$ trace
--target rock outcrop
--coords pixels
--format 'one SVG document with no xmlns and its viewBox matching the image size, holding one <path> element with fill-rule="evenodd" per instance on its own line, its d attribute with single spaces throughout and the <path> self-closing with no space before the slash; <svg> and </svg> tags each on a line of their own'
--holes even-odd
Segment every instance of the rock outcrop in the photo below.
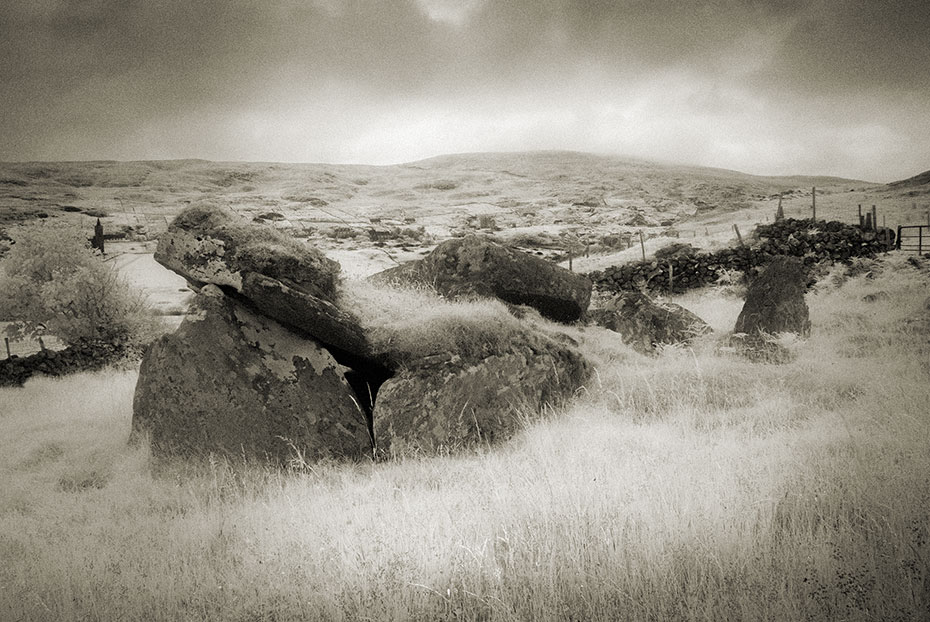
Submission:
<svg viewBox="0 0 930 622">
<path fill-rule="evenodd" d="M 382 455 L 399 455 L 447 451 L 480 443 L 489 443 L 506 439 L 514 434 L 526 420 L 549 405 L 554 406 L 570 398 L 589 376 L 590 368 L 583 356 L 573 347 L 538 333 L 528 331 L 519 339 L 515 339 L 506 349 L 482 358 L 473 358 L 456 354 L 438 354 L 411 363 L 382 385 L 376 401 L 373 416 L 373 426 L 377 452 Z"/>
<path fill-rule="evenodd" d="M 672 303 L 659 303 L 640 291 L 632 291 L 619 294 L 613 298 L 603 307 L 589 311 L 588 318 L 591 322 L 619 333 L 625 343 L 644 355 L 654 353 L 658 345 L 688 344 L 697 336 L 711 332 L 709 325 L 696 315 L 679 305 Z"/>
<path fill-rule="evenodd" d="M 307 461 L 327 457 L 358 457 L 371 454 L 371 440 L 365 415 L 358 407 L 343 374 L 343 369 L 319 343 L 297 335 L 274 320 L 258 314 L 224 294 L 217 286 L 207 285 L 196 297 L 189 315 L 174 334 L 163 336 L 150 347 L 143 358 L 134 398 L 133 433 L 148 432 L 155 453 L 177 455 L 203 455 L 211 453 L 286 461 L 299 451 Z"/>
<path fill-rule="evenodd" d="M 786 332 L 807 336 L 810 332 L 809 310 L 804 298 L 807 281 L 807 272 L 801 259 L 783 256 L 774 259 L 749 286 L 744 305 L 737 319 L 734 332 L 750 335 L 762 333 L 772 334 Z"/>
<path fill-rule="evenodd" d="M 484 236 L 473 235 L 443 242 L 424 258 L 380 273 L 372 278 L 385 282 L 397 281 L 407 284 L 425 284 L 433 287 L 441 294 L 450 298 L 472 296 L 494 297 L 508 303 L 533 307 L 543 316 L 553 320 L 566 323 L 578 320 L 589 306 L 592 284 L 588 279 L 538 257 L 502 245 Z"/>
</svg>

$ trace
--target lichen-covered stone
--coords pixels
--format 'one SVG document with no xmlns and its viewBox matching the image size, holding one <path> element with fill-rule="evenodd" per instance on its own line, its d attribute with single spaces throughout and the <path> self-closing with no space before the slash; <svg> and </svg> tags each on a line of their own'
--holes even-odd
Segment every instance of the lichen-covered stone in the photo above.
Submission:
<svg viewBox="0 0 930 622">
<path fill-rule="evenodd" d="M 148 432 L 155 453 L 183 455 L 219 454 L 288 460 L 298 449 L 307 460 L 329 457 L 357 457 L 370 454 L 371 444 L 366 416 L 358 409 L 341 368 L 326 350 L 311 339 L 302 338 L 271 319 L 259 315 L 231 299 L 215 286 L 205 286 L 192 304 L 192 311 L 174 334 L 164 336 L 150 347 L 143 358 L 134 398 L 133 433 Z"/>
<path fill-rule="evenodd" d="M 340 269 L 338 263 L 328 258 L 316 249 L 304 245 L 273 227 L 249 223 L 230 210 L 216 207 L 193 206 L 182 211 L 169 226 L 167 232 L 160 237 L 155 256 L 155 260 L 197 285 L 212 284 L 229 287 L 241 292 L 244 273 L 257 273 L 285 283 L 294 289 L 333 302 L 336 296 L 336 286 Z"/>
<path fill-rule="evenodd" d="M 382 385 L 376 399 L 373 416 L 373 425 L 376 448 L 380 455 L 399 455 L 448 451 L 480 443 L 490 443 L 507 439 L 520 429 L 526 419 L 538 413 L 547 405 L 554 406 L 570 398 L 589 376 L 590 366 L 577 349 L 539 334 L 527 332 L 523 339 L 516 340 L 505 350 L 476 360 L 465 358 L 458 354 L 439 354 L 413 362 Z"/>
<path fill-rule="evenodd" d="M 449 240 L 439 245 L 423 259 L 374 275 L 375 280 L 429 285 L 445 296 L 453 298 L 474 295 L 498 298 L 508 303 L 533 307 L 546 317 L 561 322 L 572 322 L 580 318 L 589 305 L 592 285 L 587 278 L 540 258 L 500 244 L 484 236 L 472 235 L 464 238 Z"/>
<path fill-rule="evenodd" d="M 640 353 L 647 354 L 654 353 L 658 345 L 688 344 L 697 336 L 711 332 L 709 325 L 696 315 L 677 304 L 664 302 L 660 303 L 639 291 L 630 291 L 617 295 L 601 308 L 589 310 L 588 317 L 589 321 L 619 333 L 624 342 Z"/>
<path fill-rule="evenodd" d="M 802 260 L 794 257 L 782 256 L 774 259 L 749 286 L 744 305 L 737 319 L 734 332 L 750 335 L 765 333 L 773 334 L 787 332 L 807 336 L 810 332 L 809 308 L 804 298 L 807 281 L 807 274 Z"/>
<path fill-rule="evenodd" d="M 337 306 L 337 283 L 340 266 L 317 250 L 306 246 L 271 227 L 246 222 L 228 209 L 192 207 L 181 213 L 160 238 L 155 258 L 160 263 L 183 276 L 196 286 L 213 284 L 240 295 L 263 314 L 289 327 L 311 336 L 327 346 L 340 363 L 354 367 L 378 366 L 370 358 L 370 346 L 355 316 Z"/>
</svg>

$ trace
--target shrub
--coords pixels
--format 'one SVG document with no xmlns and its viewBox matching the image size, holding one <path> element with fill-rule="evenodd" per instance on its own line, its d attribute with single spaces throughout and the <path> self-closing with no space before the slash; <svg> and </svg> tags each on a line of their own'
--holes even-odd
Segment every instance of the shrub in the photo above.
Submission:
<svg viewBox="0 0 930 622">
<path fill-rule="evenodd" d="M 133 291 L 112 267 L 102 261 L 79 231 L 65 226 L 44 224 L 23 227 L 13 234 L 15 243 L 0 264 L 0 317 L 13 322 L 6 331 L 15 337 L 24 335 L 35 336 L 47 331 L 70 345 L 86 342 L 102 342 L 121 347 L 142 345 L 155 336 L 157 323 L 141 294 Z"/>
</svg>

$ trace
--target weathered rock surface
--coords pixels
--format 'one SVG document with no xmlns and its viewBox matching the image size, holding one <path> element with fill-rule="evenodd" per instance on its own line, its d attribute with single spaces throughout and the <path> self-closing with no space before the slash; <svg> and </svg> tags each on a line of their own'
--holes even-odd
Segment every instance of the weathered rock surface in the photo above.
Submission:
<svg viewBox="0 0 930 622">
<path fill-rule="evenodd" d="M 174 334 L 163 337 L 151 346 L 143 358 L 134 399 L 133 432 L 149 432 L 154 451 L 161 454 L 202 455 L 211 452 L 233 456 L 244 455 L 286 461 L 298 448 L 308 460 L 330 457 L 357 457 L 370 454 L 371 444 L 366 416 L 357 408 L 342 369 L 327 351 L 316 342 L 298 336 L 275 321 L 259 315 L 225 295 L 216 286 L 205 286 L 192 304 L 192 311 Z"/>
<path fill-rule="evenodd" d="M 504 440 L 518 430 L 525 418 L 541 411 L 547 404 L 555 405 L 569 398 L 586 380 L 590 372 L 589 364 L 577 350 L 540 334 L 527 333 L 523 339 L 515 340 L 506 350 L 478 359 L 470 359 L 457 354 L 440 354 L 415 361 L 381 386 L 374 408 L 373 425 L 377 453 L 392 455 L 453 450 L 478 443 Z"/>
<path fill-rule="evenodd" d="M 786 332 L 807 336 L 810 332 L 809 310 L 804 298 L 807 281 L 807 274 L 802 259 L 782 256 L 774 259 L 750 285 L 747 291 L 746 300 L 737 320 L 734 332 L 750 335 L 765 333 L 772 334 Z"/>
<path fill-rule="evenodd" d="M 624 341 L 640 353 L 647 354 L 654 353 L 658 344 L 688 344 L 697 336 L 711 332 L 709 325 L 696 315 L 679 305 L 672 303 L 659 303 L 640 291 L 629 291 L 613 297 L 603 308 L 589 310 L 588 317 L 591 322 L 619 333 Z"/>
<path fill-rule="evenodd" d="M 439 245 L 423 259 L 379 273 L 373 277 L 378 280 L 431 285 L 443 296 L 454 297 L 474 295 L 498 298 L 508 303 L 533 307 L 546 317 L 559 322 L 572 322 L 580 318 L 589 305 L 592 285 L 588 279 L 538 257 L 502 245 L 484 236 L 473 235 L 464 238 L 449 240 Z"/>
<path fill-rule="evenodd" d="M 244 222 L 232 211 L 216 208 L 191 207 L 181 213 L 160 238 L 155 258 L 161 264 L 183 276 L 196 286 L 213 284 L 240 295 L 262 313 L 286 326 L 311 336 L 327 346 L 340 363 L 354 367 L 378 366 L 371 360 L 370 346 L 356 318 L 336 305 L 339 265 L 315 249 L 306 246 L 271 227 Z"/>
</svg>

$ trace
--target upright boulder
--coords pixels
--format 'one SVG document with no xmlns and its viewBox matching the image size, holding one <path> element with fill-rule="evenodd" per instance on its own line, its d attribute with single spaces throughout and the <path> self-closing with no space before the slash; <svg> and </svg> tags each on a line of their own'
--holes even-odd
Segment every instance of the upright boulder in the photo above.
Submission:
<svg viewBox="0 0 930 622">
<path fill-rule="evenodd" d="M 747 291 L 746 300 L 737 320 L 734 332 L 752 336 L 763 333 L 772 334 L 786 332 L 807 336 L 810 332 L 809 310 L 804 298 L 807 281 L 806 270 L 800 257 L 780 256 L 774 259 L 751 283 Z"/>
<path fill-rule="evenodd" d="M 175 333 L 161 338 L 150 347 L 143 358 L 134 398 L 132 427 L 135 434 L 146 431 L 157 454 L 202 455 L 212 452 L 232 456 L 250 456 L 285 461 L 299 450 L 306 459 L 370 456 L 371 442 L 366 417 L 358 408 L 340 367 L 326 350 L 313 340 L 298 336 L 275 321 L 259 315 L 225 295 L 217 286 L 207 285 L 195 299 L 190 314 Z"/>
<path fill-rule="evenodd" d="M 688 344 L 697 336 L 711 332 L 709 325 L 696 315 L 679 305 L 672 303 L 659 303 L 640 291 L 628 291 L 615 296 L 604 307 L 591 310 L 588 314 L 588 318 L 591 322 L 619 333 L 623 341 L 639 352 L 645 354 L 655 353 L 658 345 Z"/>
<path fill-rule="evenodd" d="M 159 240 L 155 260 L 184 277 L 196 287 L 213 284 L 241 297 L 262 313 L 286 326 L 311 336 L 328 347 L 341 363 L 354 367 L 370 366 L 370 347 L 355 317 L 338 306 L 337 286 L 340 269 L 339 264 L 312 248 L 269 226 L 246 222 L 229 209 L 195 206 L 180 213 Z"/>
<path fill-rule="evenodd" d="M 379 273 L 374 278 L 378 280 L 431 285 L 442 295 L 452 298 L 473 295 L 497 298 L 508 303 L 533 307 L 549 319 L 566 323 L 578 320 L 589 306 L 592 284 L 586 277 L 576 274 L 543 259 L 500 244 L 484 236 L 473 235 L 462 238 L 449 240 L 439 245 L 423 259 Z"/>
<path fill-rule="evenodd" d="M 571 345 L 538 333 L 528 331 L 499 351 L 479 358 L 463 353 L 440 353 L 413 361 L 380 387 L 373 412 L 373 428 L 377 452 L 382 455 L 397 455 L 446 451 L 481 443 L 505 440 L 518 430 L 527 417 L 538 413 L 547 405 L 556 405 L 571 397 L 589 376 L 590 368 L 583 356 Z"/>
</svg>

